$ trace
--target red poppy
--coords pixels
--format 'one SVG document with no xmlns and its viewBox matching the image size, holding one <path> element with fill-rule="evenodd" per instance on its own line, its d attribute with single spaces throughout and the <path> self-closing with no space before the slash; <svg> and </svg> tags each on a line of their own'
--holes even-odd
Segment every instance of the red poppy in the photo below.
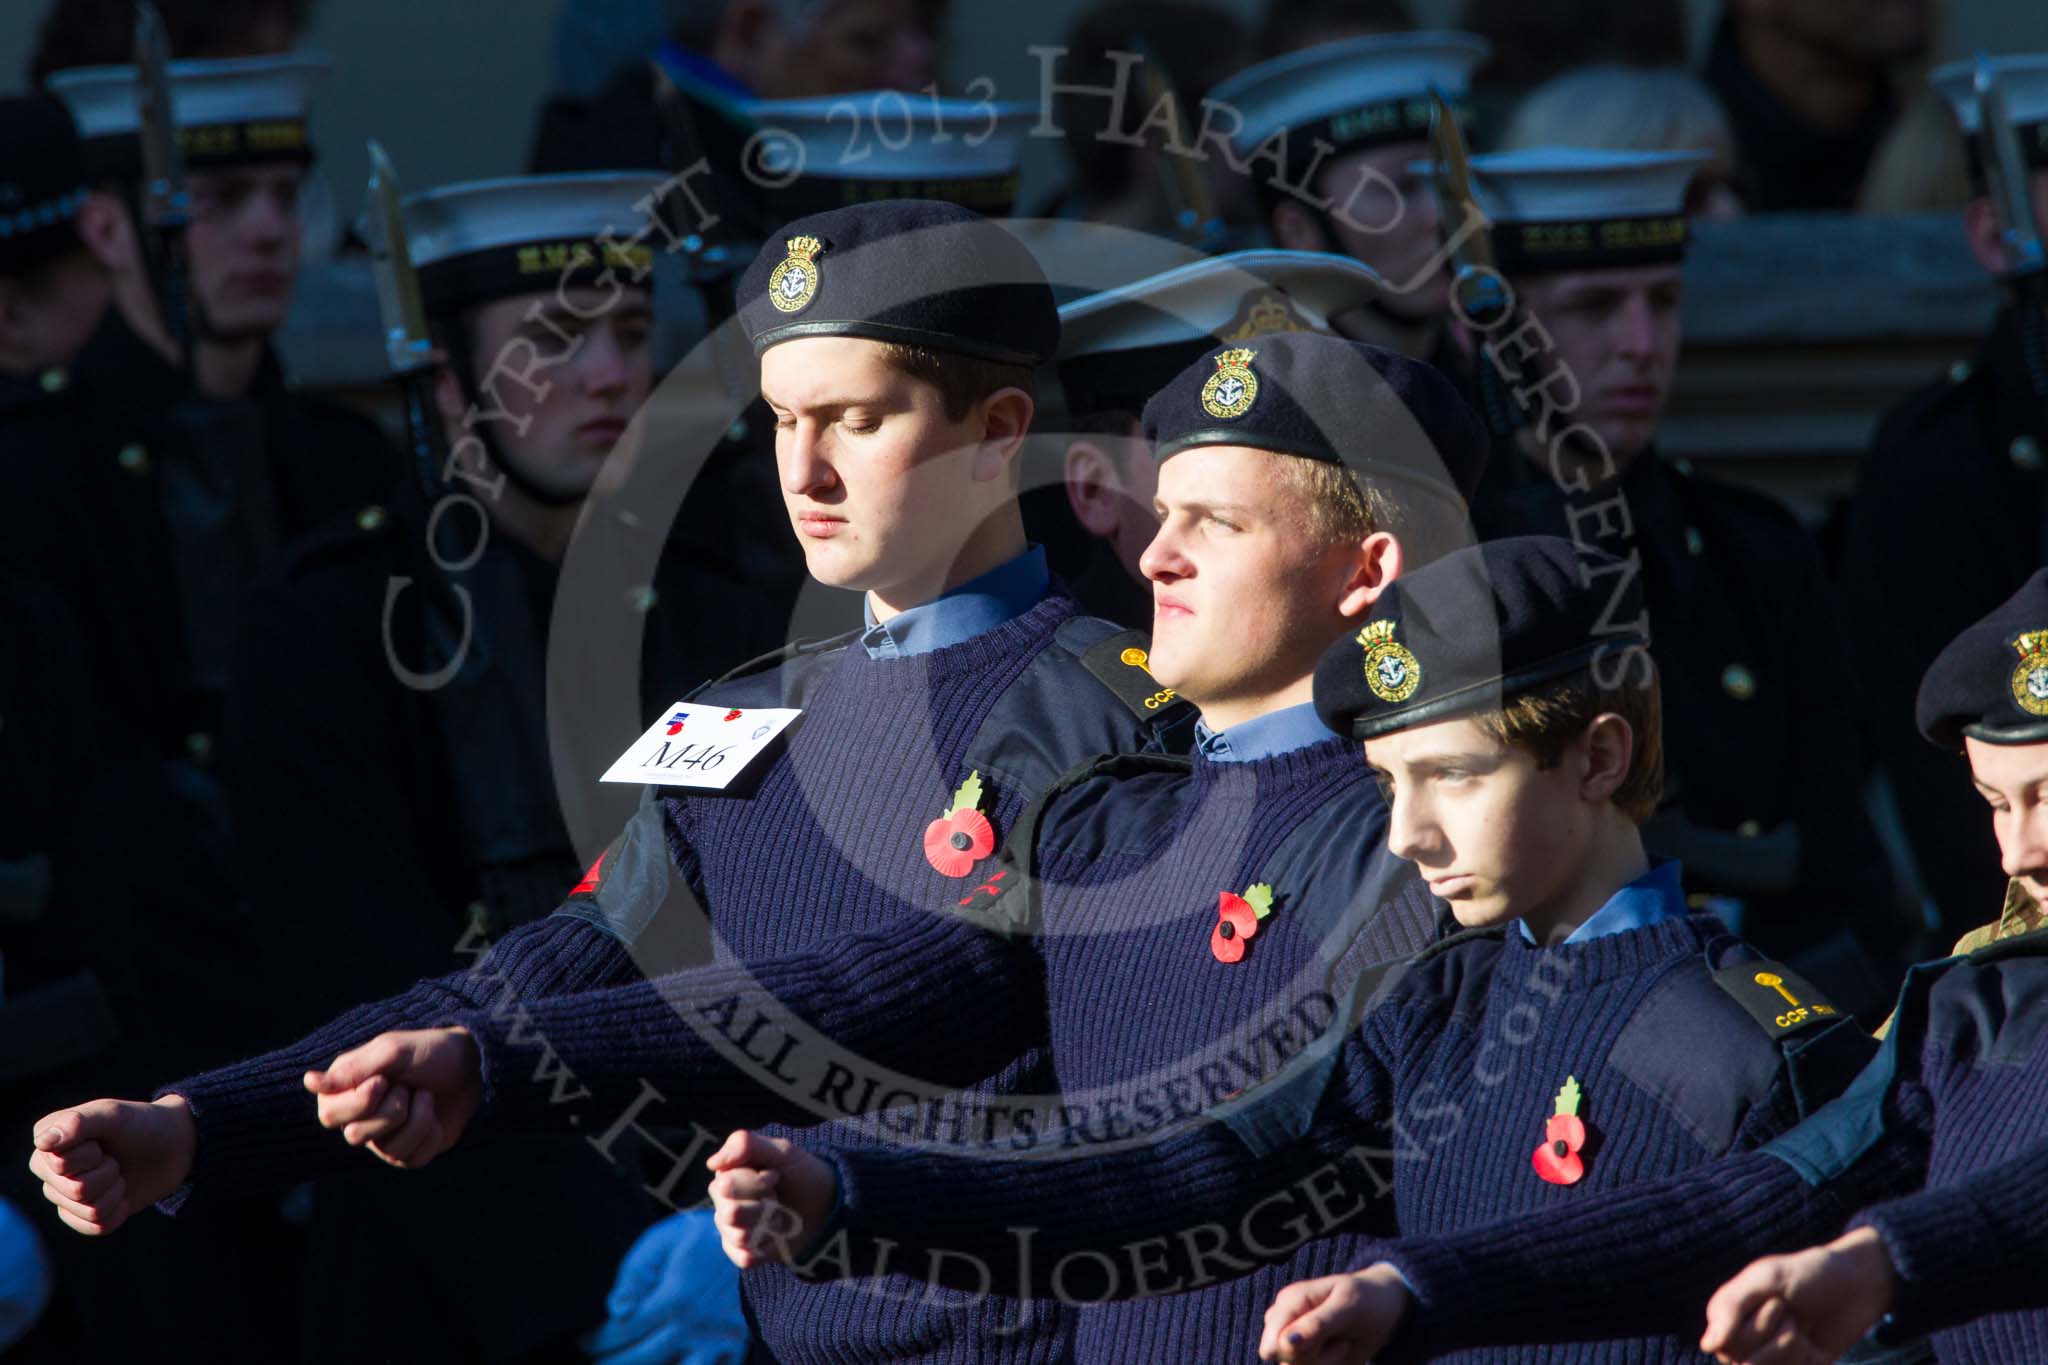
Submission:
<svg viewBox="0 0 2048 1365">
<path fill-rule="evenodd" d="M 1580 1090 L 1574 1078 L 1568 1078 L 1557 1099 L 1556 1110 L 1546 1122 L 1545 1141 L 1535 1149 L 1531 1163 L 1539 1176 L 1550 1183 L 1568 1185 L 1576 1184 L 1584 1175 L 1584 1161 L 1580 1154 L 1587 1137 L 1585 1125 L 1577 1114 L 1580 1098 Z"/>
<path fill-rule="evenodd" d="M 978 810 L 968 808 L 955 811 L 930 823 L 924 833 L 924 850 L 930 865 L 942 875 L 951 878 L 966 878 L 973 865 L 993 851 L 995 842 L 993 829 L 987 818 Z"/>
<path fill-rule="evenodd" d="M 995 838 L 991 824 L 978 808 L 983 797 L 983 786 L 976 770 L 961 785 L 944 815 L 929 824 L 924 833 L 924 850 L 929 864 L 942 875 L 951 878 L 966 878 L 974 864 L 994 850 Z"/>
<path fill-rule="evenodd" d="M 740 718 L 742 714 L 741 709 L 731 709 L 724 718 L 724 721 L 729 723 Z"/>
<path fill-rule="evenodd" d="M 1219 894 L 1219 919 L 1212 933 L 1211 950 L 1217 961 L 1231 964 L 1242 959 L 1246 950 L 1245 941 L 1257 933 L 1259 918 L 1252 904 L 1237 894 L 1225 891 Z"/>
</svg>

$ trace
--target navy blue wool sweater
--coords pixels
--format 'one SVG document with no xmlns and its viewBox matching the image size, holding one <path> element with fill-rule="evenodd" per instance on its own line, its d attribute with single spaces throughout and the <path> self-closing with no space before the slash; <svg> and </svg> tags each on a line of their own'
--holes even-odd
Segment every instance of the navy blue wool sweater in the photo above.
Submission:
<svg viewBox="0 0 2048 1365">
<path fill-rule="evenodd" d="M 1079 654 L 1115 634 L 1114 626 L 1078 617 L 1072 600 L 1057 592 L 1020 617 L 956 646 L 881 662 L 857 648 L 807 656 L 769 675 L 711 693 L 731 705 L 799 704 L 807 713 L 782 753 L 738 794 L 668 798 L 646 807 L 600 866 L 601 884 L 557 913 L 506 935 L 470 971 L 421 982 L 398 996 L 350 1011 L 292 1046 L 163 1087 L 186 1097 L 199 1135 L 191 1178 L 161 1205 L 169 1213 L 229 1177 L 238 1188 L 289 1184 L 369 1160 L 318 1126 L 299 1075 L 387 1029 L 441 1025 L 486 1009 L 517 1014 L 517 1003 L 635 982 L 663 961 L 679 914 L 670 883 L 678 877 L 702 895 L 720 951 L 730 959 L 795 953 L 892 920 L 973 883 L 940 877 L 924 859 L 922 836 L 976 765 L 986 788 L 982 807 L 999 837 L 1032 793 L 1090 754 L 1149 747 L 1158 727 L 1080 666 Z M 921 1344 L 933 1358 L 987 1358 L 972 1339 L 977 1323 L 956 1321 L 961 1333 L 926 1337 Z M 644 1123 L 685 1125 L 695 1117 L 680 1094 L 676 1104 L 644 1114 Z"/>
<path fill-rule="evenodd" d="M 859 1151 L 831 1151 L 843 1181 L 840 1209 L 805 1274 L 839 1275 L 881 1238 L 897 1242 L 897 1264 L 957 1284 L 988 1270 L 1010 1292 L 1076 1300 L 1158 1294 L 1147 1316 L 1087 1307 L 1076 1331 L 1090 1334 L 1083 1360 L 1167 1359 L 1174 1350 L 1212 1359 L 1253 1351 L 1269 1297 L 1284 1281 L 1370 1262 L 1376 1238 L 1461 1229 L 1532 1211 L 1552 1218 L 1609 1190 L 1660 1177 L 1769 1140 L 1796 1120 L 1798 1083 L 1813 1083 L 1821 1068 L 1801 1068 L 1711 977 L 1712 965 L 1749 956 L 1712 918 L 1695 916 L 1545 949 L 1508 933 L 1458 937 L 1395 974 L 1343 1044 L 1320 1100 L 1291 1119 L 1288 1083 L 1224 1108 L 1231 1121 L 1188 1124 L 1149 1147 L 1042 1163 Z M 1576 1083 L 1585 1134 L 1577 1183 L 1548 1183 L 1534 1165 L 1568 1077 Z M 1649 1360 L 1697 1358 L 1683 1341 L 1647 1333 L 1599 1351 L 1499 1354 L 1498 1359 Z M 1284 1261 L 1285 1273 L 1258 1272 L 1256 1294 L 1220 1295 L 1206 1286 Z M 1843 1078 L 1867 1052 L 1839 1025 L 1825 1031 L 1848 1055 L 1831 1071 Z"/>
<path fill-rule="evenodd" d="M 514 1121 L 561 1113 L 544 1088 L 522 1083 L 540 1037 L 595 1097 L 598 1111 L 624 1104 L 643 1082 L 690 1095 L 693 1110 L 803 1117 L 822 1091 L 773 1081 L 806 1075 L 802 1054 L 756 1045 L 754 1055 L 780 1067 L 730 1065 L 720 1050 L 735 1037 L 729 1021 L 768 1012 L 785 999 L 812 1031 L 862 1055 L 868 1067 L 906 1070 L 938 1083 L 1002 1071 L 982 1099 L 940 1096 L 831 1130 L 834 1143 L 860 1149 L 909 1137 L 938 1144 L 993 1142 L 1017 1152 L 1140 1139 L 1276 1072 L 1336 1015 L 1343 980 L 1364 965 L 1398 960 L 1433 942 L 1448 919 L 1403 863 L 1384 852 L 1385 806 L 1353 743 L 1334 739 L 1261 760 L 1093 777 L 1062 793 L 1043 814 L 1033 847 L 1040 896 L 1025 921 L 1004 927 L 949 912 L 851 939 L 824 951 L 739 973 L 711 969 L 535 1004 L 518 1027 L 488 1013 L 466 1018 L 483 1054 L 489 1118 Z M 892 1277 L 826 1295 L 779 1269 L 750 1273 L 747 1286 L 771 1348 L 810 1359 L 821 1312 L 862 1323 L 850 1357 L 898 1352 L 901 1311 L 883 1307 L 919 1282 Z M 1272 908 L 1231 963 L 1214 952 L 1221 894 L 1242 895 L 1261 882 L 1273 888 Z M 1057 1093 L 1020 1097 L 1025 1078 L 1012 1059 L 1038 1056 L 1050 1042 Z M 1089 1337 L 1126 1315 L 1141 1336 L 1152 1305 L 1133 1305 L 1080 1325 Z"/>
<path fill-rule="evenodd" d="M 1447 1238 L 1405 1239 L 1382 1249 L 1415 1288 L 1417 1301 L 1388 1360 L 1428 1359 L 1461 1345 L 1582 1339 L 1614 1331 L 1661 1329 L 1697 1334 L 1712 1291 L 1755 1258 L 1825 1242 L 1851 1223 L 1877 1228 L 1899 1278 L 1893 1311 L 1879 1336 L 1895 1343 L 1930 1333 L 1936 1357 L 1947 1365 L 1994 1365 L 2048 1359 L 2048 1288 L 2039 1272 L 2048 1244 L 2048 934 L 2035 932 L 1911 971 L 1884 1048 L 1841 1097 L 1762 1150 L 1585 1203 L 1556 1217 L 1507 1222 Z"/>
</svg>

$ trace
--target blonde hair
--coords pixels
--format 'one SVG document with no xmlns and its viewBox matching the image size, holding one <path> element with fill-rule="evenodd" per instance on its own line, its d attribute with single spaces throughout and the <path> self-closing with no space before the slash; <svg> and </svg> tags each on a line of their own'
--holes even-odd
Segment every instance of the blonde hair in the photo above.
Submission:
<svg viewBox="0 0 2048 1365">
<path fill-rule="evenodd" d="M 1661 799 L 1664 783 L 1662 739 L 1661 689 L 1655 667 L 1644 654 L 1641 679 L 1604 687 L 1586 670 L 1516 695 L 1497 710 L 1478 713 L 1473 718 L 1496 743 L 1527 750 L 1545 770 L 1556 766 L 1566 748 L 1601 714 L 1615 714 L 1627 722 L 1634 736 L 1629 771 L 1610 799 L 1637 825 L 1650 819 Z"/>
</svg>

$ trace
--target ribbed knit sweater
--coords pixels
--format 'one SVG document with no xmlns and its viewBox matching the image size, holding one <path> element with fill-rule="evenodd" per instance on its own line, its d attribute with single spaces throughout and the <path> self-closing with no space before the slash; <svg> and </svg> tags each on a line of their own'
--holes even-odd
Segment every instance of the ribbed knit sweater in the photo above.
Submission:
<svg viewBox="0 0 2048 1365">
<path fill-rule="evenodd" d="M 1296 1052 L 1333 1017 L 1344 972 L 1406 956 L 1436 939 L 1444 916 L 1406 867 L 1384 853 L 1385 807 L 1352 743 L 1335 739 L 1248 763 L 1195 759 L 1191 770 L 1094 779 L 1062 795 L 1044 813 L 1035 846 L 1043 925 L 1038 935 L 1000 933 L 947 913 L 914 917 L 799 958 L 754 965 L 750 976 L 720 967 L 532 1005 L 516 1030 L 503 1017 L 465 1016 L 482 1049 L 491 1112 L 505 1122 L 576 1111 L 551 1104 L 546 1088 L 496 1079 L 524 1074 L 542 1038 L 603 1109 L 628 1102 L 642 1082 L 689 1097 L 694 1114 L 765 1113 L 815 1120 L 816 1089 L 773 1082 L 774 1069 L 727 1063 L 722 1048 L 742 1020 L 785 1000 L 815 1032 L 880 1068 L 907 1070 L 923 1080 L 974 1079 L 1011 1062 L 999 1085 L 930 1105 L 923 1116 L 831 1129 L 835 1142 L 859 1148 L 908 1131 L 941 1144 L 990 1137 L 1014 1149 L 1138 1136 L 1254 1083 Z M 928 1292 L 914 1281 L 884 1279 L 858 1293 L 821 1293 L 781 1271 L 750 1273 L 747 1285 L 771 1348 L 804 1359 L 849 1359 L 901 1353 L 906 1330 L 931 1327 L 906 1300 Z M 1274 887 L 1274 908 L 1232 963 L 1212 952 L 1220 893 L 1241 894 L 1260 881 Z M 1014 1099 L 1025 1078 L 1012 1059 L 1035 1056 L 1051 1038 L 1058 1094 Z M 1145 1334 L 1152 1305 L 1132 1305 L 1082 1325 L 1092 1336 L 1128 1316 L 1118 1334 Z M 802 1054 L 755 1046 L 794 1080 L 805 1073 Z M 818 1312 L 836 1315 L 830 1351 L 820 1350 Z"/>
<path fill-rule="evenodd" d="M 1879 1230 L 1899 1278 L 1886 1338 L 1899 1342 L 1929 1331 L 1940 1362 L 1992 1365 L 2048 1359 L 2048 1289 L 2038 1270 L 2048 1245 L 2048 934 L 2039 931 L 1959 959 L 1923 965 L 1910 972 L 1886 1047 L 1843 1095 L 1765 1149 L 1585 1203 L 1558 1218 L 1519 1219 L 1445 1238 L 1405 1239 L 1380 1249 L 1414 1287 L 1417 1301 L 1388 1360 L 1429 1359 L 1460 1345 L 1561 1340 L 1623 1330 L 1700 1331 L 1705 1303 L 1716 1288 L 1754 1258 L 1827 1241 L 1851 1221 Z"/>
<path fill-rule="evenodd" d="M 828 1152 L 841 1172 L 841 1206 L 809 1274 L 841 1274 L 830 1253 L 895 1240 L 897 1264 L 959 1284 L 986 1265 L 999 1286 L 1056 1298 L 1122 1297 L 1202 1286 L 1287 1259 L 1314 1236 L 1324 1247 L 1238 1299 L 1209 1290 L 1152 1300 L 1148 1317 L 1084 1308 L 1077 1332 L 1090 1334 L 1081 1360 L 1222 1358 L 1254 1349 L 1264 1308 L 1280 1282 L 1374 1260 L 1371 1238 L 1464 1229 L 1527 1211 L 1552 1219 L 1609 1191 L 1670 1174 L 1767 1140 L 1791 1124 L 1796 1107 L 1777 1044 L 1709 979 L 1708 946 L 1725 934 L 1711 917 L 1684 917 L 1578 943 L 1539 948 L 1512 934 L 1462 939 L 1424 957 L 1388 986 L 1344 1045 L 1337 1070 L 1303 1138 L 1258 1155 L 1223 1123 L 1197 1122 L 1144 1147 L 1097 1155 L 1078 1150 L 1053 1163 L 860 1151 Z M 1547 1183 L 1532 1162 L 1568 1076 L 1576 1082 L 1586 1132 L 1582 1178 L 1574 1185 Z M 1492 1359 L 1618 1360 L 1696 1359 L 1685 1341 L 1642 1333 L 1638 1339 L 1550 1355 L 1518 1350 Z M 1457 1299 L 1467 1314 L 1486 1298 Z"/>
<path fill-rule="evenodd" d="M 1035 710 L 1016 711 L 1016 685 L 1076 617 L 1073 601 L 1056 592 L 1021 616 L 960 644 L 904 658 L 876 661 L 857 648 L 840 651 L 803 699 L 806 715 L 784 751 L 743 795 L 670 798 L 661 802 L 663 830 L 674 865 L 702 892 L 723 961 L 771 960 L 898 920 L 931 923 L 926 907 L 959 897 L 964 883 L 935 873 L 922 852 L 925 827 L 946 811 L 996 707 L 1019 732 L 1003 768 L 983 771 L 985 812 L 999 840 L 1032 792 L 1020 773 L 1042 782 L 1094 753 L 1141 748 L 1150 736 L 1128 706 L 1068 658 L 1037 682 Z M 508 934 L 471 971 L 423 982 L 390 999 L 354 1009 L 289 1047 L 163 1087 L 186 1097 L 198 1126 L 192 1177 L 161 1205 L 170 1213 L 217 1184 L 241 1191 L 315 1177 L 368 1159 L 319 1126 L 300 1074 L 389 1029 L 438 1026 L 485 1011 L 516 1017 L 509 1005 L 622 985 L 643 975 L 632 949 L 598 917 L 561 912 Z M 950 1339 L 926 1339 L 932 1358 L 985 1358 L 970 1320 Z M 689 1098 L 680 1094 L 670 1112 L 648 1115 L 647 1122 L 687 1123 Z"/>
<path fill-rule="evenodd" d="M 1152 792 L 1121 793 L 1114 831 L 1060 831 L 1040 845 L 1044 868 L 1064 889 L 1047 900 L 1044 943 L 1053 1063 L 1064 1108 L 1061 1141 L 1074 1151 L 1149 1136 L 1271 1076 L 1334 1021 L 1346 981 L 1362 968 L 1410 957 L 1454 925 L 1407 865 L 1385 851 L 1385 804 L 1353 741 L 1336 740 L 1253 762 L 1197 762 L 1182 809 L 1170 820 L 1151 813 Z M 1325 1244 L 1250 1278 L 1164 1299 L 1103 1304 L 1079 1313 L 1074 1340 L 1077 1361 L 1229 1359 L 1279 1283 L 1321 1271 L 1323 1257 L 1342 1252 Z M 1221 891 L 1242 895 L 1254 882 L 1272 886 L 1276 904 L 1236 962 L 1221 962 L 1211 950 Z M 1043 1191 L 1052 1200 L 1078 1197 L 1056 1186 Z M 1057 1180 L 1061 1162 L 1039 1172 Z"/>
</svg>

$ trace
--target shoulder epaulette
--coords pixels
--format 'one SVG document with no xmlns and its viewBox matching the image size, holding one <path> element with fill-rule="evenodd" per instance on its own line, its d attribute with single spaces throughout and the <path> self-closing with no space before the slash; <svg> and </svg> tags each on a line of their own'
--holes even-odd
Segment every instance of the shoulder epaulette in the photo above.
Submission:
<svg viewBox="0 0 2048 1365">
<path fill-rule="evenodd" d="M 1731 997 L 1776 1041 L 1808 1029 L 1843 1018 L 1842 1012 L 1805 979 L 1782 964 L 1761 958 L 1722 966 L 1713 971 L 1713 982 Z"/>
<path fill-rule="evenodd" d="M 1149 638 L 1145 632 L 1125 629 L 1083 649 L 1079 656 L 1083 667 L 1114 694 L 1139 718 L 1146 719 L 1172 714 L 1190 705 L 1172 689 L 1162 687 L 1148 670 Z"/>
<path fill-rule="evenodd" d="M 1767 521 L 1782 529 L 1810 538 L 1810 534 L 1792 510 L 1770 494 L 1711 475 L 1698 473 L 1689 463 L 1683 468 L 1674 467 L 1672 472 L 1683 494 L 1696 502 L 1707 502 Z"/>
<path fill-rule="evenodd" d="M 1969 361 L 1957 361 L 1940 377 L 1909 392 L 1882 413 L 1873 435 L 1873 445 L 1907 437 L 1915 426 L 1941 416 L 1959 405 L 1971 400 L 1984 381 L 1984 370 Z"/>
<path fill-rule="evenodd" d="M 14 419 L 26 414 L 60 408 L 72 400 L 67 370 L 62 367 L 50 367 L 36 377 L 0 380 L 0 418 Z"/>
<path fill-rule="evenodd" d="M 387 509 L 380 504 L 369 504 L 352 513 L 327 519 L 293 544 L 286 558 L 287 573 L 297 574 L 315 565 L 365 546 L 387 540 L 394 532 L 393 520 Z"/>
</svg>

